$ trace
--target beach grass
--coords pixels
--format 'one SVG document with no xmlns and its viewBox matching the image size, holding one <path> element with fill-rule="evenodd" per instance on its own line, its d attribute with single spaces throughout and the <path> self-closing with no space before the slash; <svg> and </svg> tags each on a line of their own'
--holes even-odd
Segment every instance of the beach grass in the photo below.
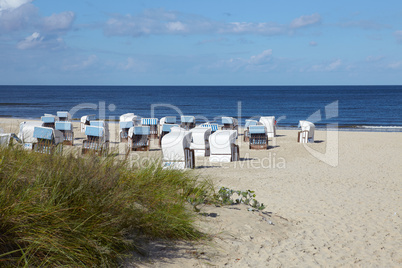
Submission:
<svg viewBox="0 0 402 268">
<path fill-rule="evenodd" d="M 203 197 L 213 194 L 213 186 L 209 181 L 199 180 L 193 173 L 175 170 L 164 170 L 158 165 L 136 168 L 126 162 L 110 157 L 102 158 L 94 156 L 78 157 L 71 155 L 46 155 L 9 147 L 0 149 L 0 266 L 11 267 L 51 266 L 84 267 L 117 267 L 131 250 L 141 251 L 141 247 L 147 239 L 185 239 L 194 240 L 201 239 L 206 236 L 197 230 L 194 224 L 196 214 L 186 201 Z"/>
</svg>

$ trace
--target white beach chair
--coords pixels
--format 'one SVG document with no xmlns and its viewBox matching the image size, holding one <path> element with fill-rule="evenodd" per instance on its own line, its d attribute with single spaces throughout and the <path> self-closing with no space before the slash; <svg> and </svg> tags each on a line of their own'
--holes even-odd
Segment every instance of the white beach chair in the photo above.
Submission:
<svg viewBox="0 0 402 268">
<path fill-rule="evenodd" d="M 159 136 L 159 145 L 161 145 L 161 141 L 164 136 L 165 135 L 171 132 L 171 128 L 175 127 L 179 127 L 179 125 L 175 124 L 165 124 L 167 123 L 163 124 L 161 128 L 161 132 Z"/>
<path fill-rule="evenodd" d="M 141 121 L 141 125 L 144 126 L 149 126 L 150 128 L 150 138 L 158 138 L 158 132 L 159 134 L 158 125 L 158 119 L 156 118 L 142 118 Z"/>
<path fill-rule="evenodd" d="M 72 122 L 64 121 L 57 121 L 55 124 L 55 129 L 61 131 L 63 134 L 64 142 L 63 140 L 63 145 L 69 145 L 73 146 L 74 140 L 74 134 L 73 129 Z"/>
<path fill-rule="evenodd" d="M 41 117 L 41 121 L 43 122 L 43 126 L 45 127 L 49 127 L 54 129 L 55 127 L 55 122 L 60 120 L 58 118 L 58 117 L 54 115 L 50 114 L 45 114 L 45 115 Z"/>
<path fill-rule="evenodd" d="M 149 151 L 150 144 L 149 141 L 150 131 L 150 127 L 148 126 L 134 126 L 129 129 L 128 136 L 128 152 L 133 151 Z"/>
<path fill-rule="evenodd" d="M 250 134 L 249 143 L 249 149 L 268 149 L 268 138 L 266 128 L 264 125 L 255 125 L 249 127 L 249 136 Z"/>
<path fill-rule="evenodd" d="M 59 120 L 60 121 L 71 121 L 71 116 L 69 112 L 65 111 L 59 111 L 57 112 L 57 116 Z"/>
<path fill-rule="evenodd" d="M 249 127 L 252 126 L 258 125 L 258 121 L 256 120 L 247 119 L 246 121 L 245 119 L 245 128 L 244 132 L 243 141 L 248 142 L 250 137 L 249 132 Z"/>
<path fill-rule="evenodd" d="M 128 141 L 128 132 L 130 128 L 136 126 L 140 124 L 140 117 L 136 115 L 133 113 L 127 113 L 120 116 L 119 127 L 120 130 L 119 131 L 120 142 L 124 142 Z"/>
<path fill-rule="evenodd" d="M 224 162 L 239 161 L 239 146 L 235 144 L 237 135 L 237 130 L 219 130 L 214 133 L 210 135 L 209 139 L 210 147 L 210 162 Z"/>
<path fill-rule="evenodd" d="M 195 156 L 209 156 L 210 154 L 209 136 L 211 135 L 211 128 L 197 127 L 194 128 L 189 131 L 192 133 L 192 141 L 189 149 L 193 149 L 194 151 Z"/>
<path fill-rule="evenodd" d="M 63 134 L 61 131 L 48 127 L 34 127 L 33 137 L 37 139 L 37 142 L 33 144 L 33 151 L 47 154 L 51 154 L 55 152 L 60 153 L 62 152 L 63 146 L 62 148 L 63 142 Z"/>
<path fill-rule="evenodd" d="M 238 130 L 238 120 L 236 118 L 230 117 L 222 117 L 222 121 L 223 127 L 222 125 L 222 130 Z"/>
<path fill-rule="evenodd" d="M 162 132 L 163 125 L 166 124 L 172 125 L 176 125 L 176 117 L 174 116 L 165 116 L 167 117 L 162 117 L 159 121 L 159 137 L 161 140 L 160 136 Z"/>
<path fill-rule="evenodd" d="M 85 133 L 86 126 L 90 125 L 90 121 L 93 120 L 95 120 L 95 115 L 85 115 L 81 117 L 80 122 L 80 129 L 82 133 Z"/>
<path fill-rule="evenodd" d="M 194 150 L 190 149 L 192 134 L 191 132 L 179 127 L 172 127 L 171 132 L 163 136 L 161 143 L 162 147 L 163 161 L 163 167 L 166 168 L 178 169 L 193 168 L 195 167 L 195 161 Z"/>
<path fill-rule="evenodd" d="M 181 116 L 181 127 L 187 130 L 191 130 L 190 129 L 195 127 L 195 117 L 193 116 Z"/>
<path fill-rule="evenodd" d="M 11 133 L 1 133 L 0 136 L 0 146 L 6 147 L 9 146 L 11 139 Z"/>
<path fill-rule="evenodd" d="M 91 125 L 87 125 L 85 129 L 85 134 L 87 138 L 88 139 L 84 140 L 83 139 L 82 154 L 86 154 L 91 153 L 101 156 L 105 156 L 107 155 L 109 146 L 109 142 L 106 140 L 105 129 L 104 127 L 100 126 Z"/>
<path fill-rule="evenodd" d="M 269 116 L 267 117 L 261 117 L 259 121 L 260 123 L 266 127 L 268 137 L 271 138 L 275 137 L 276 135 L 276 123 L 275 116 Z"/>
<path fill-rule="evenodd" d="M 31 121 L 29 122 L 21 122 L 20 125 L 19 130 L 18 137 L 21 141 L 24 149 L 31 150 L 33 149 L 33 143 L 37 143 L 37 139 L 33 136 L 35 126 L 36 127 L 42 127 L 45 123 L 41 121 Z"/>
<path fill-rule="evenodd" d="M 303 120 L 300 120 L 299 122 L 299 126 L 301 129 L 302 130 L 298 132 L 298 142 L 301 143 L 314 143 L 314 139 L 315 125 L 311 122 Z"/>
<path fill-rule="evenodd" d="M 90 122 L 90 126 L 94 126 L 101 127 L 104 129 L 104 136 L 105 142 L 109 142 L 109 136 L 110 138 L 109 131 L 109 127 L 108 123 L 102 120 L 91 120 Z"/>
</svg>

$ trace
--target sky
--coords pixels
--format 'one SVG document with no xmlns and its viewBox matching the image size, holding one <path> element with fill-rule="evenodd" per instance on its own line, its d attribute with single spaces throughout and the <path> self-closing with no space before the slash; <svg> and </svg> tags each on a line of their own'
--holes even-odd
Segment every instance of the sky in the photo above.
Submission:
<svg viewBox="0 0 402 268">
<path fill-rule="evenodd" d="M 119 0 L 111 1 L 71 0 L 67 1 L 41 0 L 0 0 L 0 84 L 5 85 L 402 85 L 402 0 L 377 1 L 349 0 L 326 1 L 318 0 L 281 0 L 251 0 L 155 1 Z"/>
</svg>

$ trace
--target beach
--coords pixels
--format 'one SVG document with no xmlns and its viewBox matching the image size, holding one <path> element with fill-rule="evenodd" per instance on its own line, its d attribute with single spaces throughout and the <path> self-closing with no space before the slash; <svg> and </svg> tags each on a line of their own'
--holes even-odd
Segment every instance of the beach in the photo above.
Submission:
<svg viewBox="0 0 402 268">
<path fill-rule="evenodd" d="M 269 138 L 269 150 L 250 150 L 240 134 L 238 141 L 240 148 L 240 161 L 221 164 L 211 164 L 206 157 L 198 157 L 194 171 L 201 179 L 211 179 L 218 189 L 222 186 L 237 190 L 254 190 L 257 200 L 267 206 L 263 211 L 252 211 L 243 204 L 223 207 L 207 206 L 201 207 L 201 214 L 196 223 L 201 230 L 212 235 L 212 240 L 199 243 L 180 242 L 177 246 L 156 240 L 146 250 L 149 256 L 141 257 L 142 265 L 128 261 L 126 266 L 139 267 L 342 267 L 400 267 L 402 263 L 402 221 L 401 217 L 402 197 L 402 132 L 365 132 L 316 130 L 315 143 L 301 144 L 297 142 L 297 130 L 286 130 L 278 129 L 276 138 Z M 134 159 L 161 158 L 161 152 L 156 142 L 152 140 L 150 152 L 133 152 L 129 155 Z M 0 128 L 5 132 L 18 133 L 19 124 L 23 119 L 0 118 Z M 111 147 L 120 148 L 125 146 L 118 143 L 118 124 L 110 124 Z M 79 122 L 74 122 L 75 147 L 79 147 L 84 137 L 79 130 Z"/>
</svg>

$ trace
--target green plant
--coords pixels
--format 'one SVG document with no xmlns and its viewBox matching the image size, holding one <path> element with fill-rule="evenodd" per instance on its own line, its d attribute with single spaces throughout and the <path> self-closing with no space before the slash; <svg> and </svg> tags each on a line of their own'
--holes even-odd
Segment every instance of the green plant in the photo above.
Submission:
<svg viewBox="0 0 402 268">
<path fill-rule="evenodd" d="M 215 199 L 225 205 L 240 204 L 245 204 L 259 210 L 262 210 L 266 208 L 264 204 L 259 202 L 255 199 L 256 196 L 254 191 L 249 190 L 245 191 L 235 190 L 224 187 L 221 187 L 215 197 Z M 232 198 L 235 193 L 238 197 L 234 199 Z"/>
</svg>

